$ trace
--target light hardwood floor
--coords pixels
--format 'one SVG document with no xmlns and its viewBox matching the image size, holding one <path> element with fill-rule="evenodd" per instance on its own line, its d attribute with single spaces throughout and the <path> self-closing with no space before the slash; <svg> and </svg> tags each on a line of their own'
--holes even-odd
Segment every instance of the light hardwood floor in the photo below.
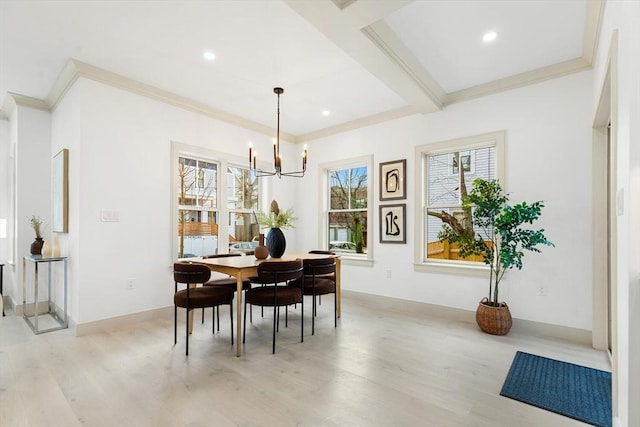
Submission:
<svg viewBox="0 0 640 427">
<path fill-rule="evenodd" d="M 310 303 L 306 307 L 304 344 L 299 342 L 299 310 L 290 311 L 289 328 L 280 327 L 275 355 L 271 354 L 271 316 L 266 314 L 263 320 L 255 307 L 242 357 L 236 358 L 229 339 L 228 312 L 221 312 L 222 329 L 212 337 L 210 310 L 203 325 L 196 323 L 187 358 L 184 353 L 184 324 L 179 324 L 177 346 L 173 345 L 172 315 L 160 321 L 136 323 L 122 329 L 75 338 L 73 329 L 34 335 L 23 320 L 9 313 L 0 324 L 0 426 L 338 426 L 433 426 L 524 427 L 581 426 L 585 424 L 498 395 L 517 349 L 609 371 L 608 355 L 584 345 L 528 335 L 514 328 L 508 336 L 498 337 L 481 333 L 470 316 L 451 315 L 427 305 L 348 292 L 343 292 L 343 316 L 334 330 L 331 299 L 325 296 L 316 321 L 316 335 L 311 337 Z M 184 312 L 179 309 L 179 322 L 184 320 Z"/>
</svg>

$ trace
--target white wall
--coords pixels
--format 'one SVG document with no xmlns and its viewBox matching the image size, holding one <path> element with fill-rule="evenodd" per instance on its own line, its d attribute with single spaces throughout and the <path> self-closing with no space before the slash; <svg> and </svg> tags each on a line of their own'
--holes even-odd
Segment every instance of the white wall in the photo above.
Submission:
<svg viewBox="0 0 640 427">
<path fill-rule="evenodd" d="M 591 262 L 591 123 L 593 91 L 592 72 L 585 72 L 476 100 L 450 106 L 438 113 L 414 116 L 310 142 L 310 169 L 314 173 L 298 185 L 298 195 L 305 203 L 296 205 L 302 220 L 298 227 L 308 231 L 303 235 L 298 233 L 299 245 L 303 250 L 311 249 L 318 240 L 317 224 L 321 210 L 316 197 L 308 194 L 315 184 L 319 164 L 335 160 L 374 153 L 374 176 L 370 180 L 370 189 L 375 192 L 374 233 L 370 241 L 374 246 L 375 259 L 373 266 L 351 265 L 348 260 L 343 263 L 343 288 L 357 291 L 473 310 L 487 291 L 489 278 L 415 271 L 413 266 L 414 228 L 413 211 L 418 208 L 415 203 L 414 146 L 506 129 L 506 190 L 512 194 L 512 201 L 544 199 L 546 203 L 540 225 L 556 248 L 544 248 L 542 254 L 525 255 L 523 271 L 509 271 L 501 284 L 501 298 L 509 303 L 513 317 L 591 330 L 592 283 L 590 270 L 584 267 Z M 407 159 L 408 196 L 407 200 L 408 240 L 406 245 L 380 244 L 378 228 L 378 163 L 398 159 Z M 536 285 L 543 281 L 548 290 L 548 296 L 537 296 Z M 386 278 L 386 270 L 391 270 L 391 279 Z"/>
<path fill-rule="evenodd" d="M 70 282 L 72 301 L 71 317 L 79 324 L 172 305 L 173 282 L 172 276 L 171 226 L 176 217 L 171 211 L 171 179 L 170 158 L 171 140 L 236 155 L 241 163 L 248 162 L 248 140 L 264 157 L 272 154 L 271 138 L 159 102 L 80 78 L 54 113 L 53 140 L 56 148 L 70 146 L 70 231 L 64 242 L 72 267 Z M 272 194 L 284 209 L 294 204 L 293 179 L 271 179 Z M 120 222 L 100 222 L 100 212 L 105 209 L 118 211 Z M 286 158 L 299 159 L 297 148 L 281 141 Z M 288 250 L 295 251 L 295 230 L 287 230 Z M 125 285 L 127 278 L 135 278 L 135 290 L 127 290 Z"/>
<path fill-rule="evenodd" d="M 12 269 L 10 284 L 5 290 L 16 303 L 22 304 L 23 299 L 22 288 L 22 255 L 30 253 L 30 246 L 35 238 L 35 233 L 29 221 L 31 215 L 36 215 L 45 221 L 41 230 L 44 238 L 50 237 L 51 227 L 51 167 L 52 163 L 51 146 L 51 116 L 49 112 L 18 105 L 11 118 L 12 124 L 10 134 L 10 143 L 15 143 L 16 190 L 15 222 L 16 250 L 14 260 L 16 264 L 15 270 Z M 33 273 L 34 268 L 33 264 L 28 264 L 29 274 Z M 33 293 L 32 288 L 28 288 L 28 299 L 32 298 Z"/>
<path fill-rule="evenodd" d="M 69 163 L 68 168 L 69 196 L 68 233 L 58 233 L 61 254 L 68 256 L 68 275 L 69 279 L 68 296 L 68 313 L 75 323 L 78 319 L 79 289 L 75 279 L 78 275 L 83 253 L 77 250 L 79 244 L 80 228 L 80 219 L 77 214 L 79 205 L 83 197 L 79 190 L 84 179 L 81 175 L 81 164 L 80 160 L 82 146 L 81 123 L 82 117 L 80 97 L 80 88 L 83 82 L 79 82 L 69 89 L 52 114 L 52 136 L 51 141 L 52 153 L 57 153 L 64 148 L 69 149 Z"/>
<path fill-rule="evenodd" d="M 10 158 L 9 154 L 10 144 L 10 124 L 8 120 L 4 119 L 0 119 L 0 218 L 7 219 L 9 216 L 11 208 L 10 185 L 11 180 L 10 169 Z M 9 252 L 10 238 L 0 239 L 0 261 L 6 262 Z"/>
<path fill-rule="evenodd" d="M 614 426 L 640 426 L 640 407 L 635 403 L 640 401 L 640 356 L 640 337 L 637 332 L 637 326 L 640 322 L 640 224 L 638 220 L 640 216 L 640 124 L 640 58 L 638 54 L 640 50 L 640 2 L 607 1 L 595 65 L 594 98 L 591 105 L 597 105 L 606 68 L 606 63 L 615 30 L 617 34 L 618 59 L 616 80 L 618 85 L 617 96 L 613 106 L 617 119 L 615 126 L 617 145 L 617 191 L 623 200 L 623 211 L 617 218 L 617 240 L 618 260 L 616 268 L 617 274 L 617 341 L 613 350 L 614 364 Z"/>
<path fill-rule="evenodd" d="M 413 149 L 417 145 L 499 130 L 507 130 L 507 160 L 506 189 L 513 194 L 513 201 L 543 199 L 547 202 L 541 223 L 557 247 L 545 249 L 543 255 L 527 254 L 523 271 L 505 275 L 501 296 L 510 304 L 514 317 L 590 330 L 591 324 L 591 276 L 583 266 L 591 257 L 590 176 L 590 126 L 593 91 L 592 73 L 586 72 L 473 101 L 453 105 L 438 113 L 414 116 L 309 143 L 310 159 L 308 176 L 301 180 L 291 179 L 273 180 L 273 194 L 283 207 L 294 206 L 299 221 L 296 229 L 287 231 L 289 251 L 318 248 L 318 221 L 317 170 L 320 163 L 373 153 L 376 167 L 379 162 L 407 158 L 408 226 L 413 229 L 414 190 Z M 206 147 L 246 159 L 249 139 L 263 153 L 269 152 L 272 140 L 266 136 L 81 78 L 54 112 L 53 150 L 70 147 L 70 234 L 63 237 L 63 248 L 71 258 L 72 317 L 78 324 L 170 305 L 172 289 L 170 275 L 171 258 L 170 141 L 174 141 Z M 375 221 L 373 237 L 375 261 L 371 268 L 345 262 L 343 288 L 473 310 L 488 288 L 486 278 L 413 271 L 413 235 L 409 233 L 407 245 L 380 245 Z M 101 209 L 117 210 L 121 221 L 116 223 L 100 222 Z M 537 282 L 545 281 L 549 294 L 543 298 L 536 295 Z M 284 143 L 285 152 L 297 160 L 299 147 Z M 136 278 L 136 289 L 130 291 L 124 286 L 127 278 Z M 377 169 L 370 182 L 378 199 Z M 386 280 L 386 270 L 392 270 L 392 277 Z M 373 220 L 377 221 L 377 201 Z"/>
</svg>

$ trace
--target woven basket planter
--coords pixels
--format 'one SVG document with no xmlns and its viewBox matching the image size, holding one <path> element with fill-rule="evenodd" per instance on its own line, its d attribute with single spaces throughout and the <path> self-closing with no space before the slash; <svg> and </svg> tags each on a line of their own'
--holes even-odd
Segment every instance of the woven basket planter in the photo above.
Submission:
<svg viewBox="0 0 640 427">
<path fill-rule="evenodd" d="M 501 302 L 498 307 L 487 305 L 488 300 L 485 296 L 480 302 L 476 314 L 476 321 L 481 330 L 487 333 L 495 335 L 504 335 L 508 333 L 512 326 L 512 319 L 507 303 Z"/>
</svg>

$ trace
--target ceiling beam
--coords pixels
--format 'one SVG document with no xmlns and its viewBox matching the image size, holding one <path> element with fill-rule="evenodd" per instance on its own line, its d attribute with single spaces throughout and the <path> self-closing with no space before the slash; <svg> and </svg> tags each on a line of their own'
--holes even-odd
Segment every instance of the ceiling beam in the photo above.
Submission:
<svg viewBox="0 0 640 427">
<path fill-rule="evenodd" d="M 333 0 L 284 0 L 288 5 L 373 75 L 379 79 L 403 99 L 414 111 L 425 113 L 437 111 L 442 108 L 442 90 L 430 77 L 426 71 L 402 44 L 388 27 L 380 21 L 389 14 L 410 2 L 406 0 L 383 0 L 372 2 L 362 0 L 350 2 L 341 9 Z M 347 4 L 343 0 L 338 4 Z"/>
</svg>

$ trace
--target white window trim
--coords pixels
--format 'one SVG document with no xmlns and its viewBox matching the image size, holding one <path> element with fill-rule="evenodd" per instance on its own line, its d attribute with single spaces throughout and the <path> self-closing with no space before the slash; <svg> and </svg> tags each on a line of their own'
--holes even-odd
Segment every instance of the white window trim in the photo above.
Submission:
<svg viewBox="0 0 640 427">
<path fill-rule="evenodd" d="M 179 208 L 177 189 L 179 185 L 178 176 L 178 158 L 182 156 L 206 159 L 217 162 L 220 168 L 218 172 L 218 207 L 213 210 L 219 213 L 219 227 L 228 227 L 228 219 L 230 210 L 226 205 L 227 172 L 227 166 L 242 167 L 247 164 L 245 158 L 197 146 L 171 141 L 171 185 L 170 198 L 171 232 L 170 259 L 172 264 L 177 259 L 178 249 L 177 239 L 172 237 L 178 235 L 178 223 L 176 216 Z M 259 208 L 262 212 L 268 210 L 268 201 L 270 201 L 271 187 L 270 180 L 259 180 L 261 198 Z M 228 248 L 228 231 L 218 238 L 218 252 Z M 259 164 L 259 167 L 268 167 L 268 165 Z"/>
<path fill-rule="evenodd" d="M 350 255 L 340 254 L 342 259 L 357 262 L 364 262 L 369 264 L 373 261 L 374 243 L 374 229 L 373 225 L 376 220 L 373 208 L 374 200 L 373 196 L 374 190 L 372 183 L 374 182 L 373 155 L 368 155 L 348 159 L 320 164 L 318 176 L 321 178 L 318 180 L 319 186 L 318 193 L 319 197 L 320 215 L 318 234 L 318 240 L 320 247 L 325 248 L 329 246 L 327 229 L 328 227 L 328 210 L 329 196 L 328 192 L 329 170 L 344 169 L 365 165 L 367 168 L 368 191 L 367 192 L 367 233 L 368 238 L 366 255 Z"/>
<path fill-rule="evenodd" d="M 450 272 L 474 274 L 485 274 L 487 266 L 483 264 L 468 264 L 459 262 L 442 260 L 425 260 L 425 253 L 426 245 L 424 240 L 425 232 L 425 226 L 423 218 L 424 209 L 427 202 L 427 196 L 424 188 L 428 165 L 425 159 L 427 155 L 442 154 L 454 151 L 466 151 L 494 145 L 496 149 L 496 177 L 505 189 L 505 147 L 506 131 L 498 131 L 489 133 L 420 145 L 415 147 L 415 196 L 416 204 L 414 222 L 415 226 L 414 235 L 414 269 L 427 271 Z"/>
</svg>

